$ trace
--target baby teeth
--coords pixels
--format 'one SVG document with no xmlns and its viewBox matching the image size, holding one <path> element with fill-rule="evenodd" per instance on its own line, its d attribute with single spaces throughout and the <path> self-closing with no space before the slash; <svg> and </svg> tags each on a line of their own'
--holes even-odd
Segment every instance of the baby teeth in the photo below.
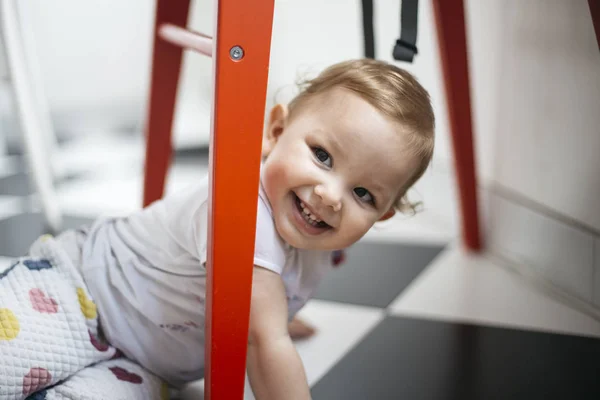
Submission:
<svg viewBox="0 0 600 400">
<path fill-rule="evenodd" d="M 318 219 L 313 215 L 312 215 L 303 202 L 300 202 L 300 205 L 302 209 L 302 212 L 305 218 L 305 220 L 313 225 L 315 225 L 320 222 L 322 221 Z"/>
<path fill-rule="evenodd" d="M 314 221 L 320 222 L 321 221 L 314 216 L 315 215 L 310 214 L 310 212 L 306 209 L 304 207 L 303 212 L 303 214 L 308 218 Z"/>
</svg>

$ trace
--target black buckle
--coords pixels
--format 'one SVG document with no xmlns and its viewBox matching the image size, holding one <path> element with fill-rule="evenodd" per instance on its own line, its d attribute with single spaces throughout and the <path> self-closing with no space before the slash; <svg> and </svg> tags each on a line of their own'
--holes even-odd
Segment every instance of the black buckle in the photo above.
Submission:
<svg viewBox="0 0 600 400">
<path fill-rule="evenodd" d="M 416 46 L 412 44 L 407 42 L 400 38 L 397 40 L 393 50 L 393 59 L 400 61 L 412 62 L 415 55 L 419 53 Z"/>
</svg>

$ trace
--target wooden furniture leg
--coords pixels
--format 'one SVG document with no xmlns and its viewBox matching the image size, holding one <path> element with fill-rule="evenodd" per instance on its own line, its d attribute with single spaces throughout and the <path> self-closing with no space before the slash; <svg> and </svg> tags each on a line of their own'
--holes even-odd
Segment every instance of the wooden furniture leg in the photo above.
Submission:
<svg viewBox="0 0 600 400">
<path fill-rule="evenodd" d="M 482 247 L 478 214 L 477 191 L 472 126 L 470 91 L 465 28 L 464 7 L 463 0 L 434 0 L 433 4 L 441 59 L 453 146 L 459 190 L 464 242 L 467 248 L 472 251 L 479 251 Z"/>
<path fill-rule="evenodd" d="M 600 0 L 588 0 L 588 3 L 595 33 L 597 39 L 597 43 L 600 49 Z"/>
<path fill-rule="evenodd" d="M 170 162 L 172 150 L 171 138 L 177 90 L 181 67 L 183 50 L 161 39 L 158 34 L 161 26 L 168 23 L 184 27 L 187 23 L 190 0 L 171 1 L 167 0 L 157 0 L 155 16 L 151 78 L 149 98 L 149 103 L 146 120 L 146 147 L 144 181 L 143 207 L 163 197 L 165 181 Z"/>
</svg>

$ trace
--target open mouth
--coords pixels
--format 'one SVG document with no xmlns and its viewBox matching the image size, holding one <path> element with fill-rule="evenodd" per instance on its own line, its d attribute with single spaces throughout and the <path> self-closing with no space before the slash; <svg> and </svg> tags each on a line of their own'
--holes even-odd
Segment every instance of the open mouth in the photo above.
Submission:
<svg viewBox="0 0 600 400">
<path fill-rule="evenodd" d="M 297 195 L 295 195 L 295 203 L 298 211 L 305 222 L 310 225 L 316 228 L 326 229 L 332 227 L 320 219 L 314 215 L 311 212 Z"/>
</svg>

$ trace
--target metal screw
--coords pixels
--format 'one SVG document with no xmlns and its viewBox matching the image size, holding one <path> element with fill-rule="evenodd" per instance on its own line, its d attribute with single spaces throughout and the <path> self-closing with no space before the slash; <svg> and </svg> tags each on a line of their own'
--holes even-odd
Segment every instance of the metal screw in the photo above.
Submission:
<svg viewBox="0 0 600 400">
<path fill-rule="evenodd" d="M 238 61 L 242 59 L 244 56 L 244 50 L 239 46 L 235 46 L 230 49 L 230 56 L 234 61 Z"/>
</svg>

